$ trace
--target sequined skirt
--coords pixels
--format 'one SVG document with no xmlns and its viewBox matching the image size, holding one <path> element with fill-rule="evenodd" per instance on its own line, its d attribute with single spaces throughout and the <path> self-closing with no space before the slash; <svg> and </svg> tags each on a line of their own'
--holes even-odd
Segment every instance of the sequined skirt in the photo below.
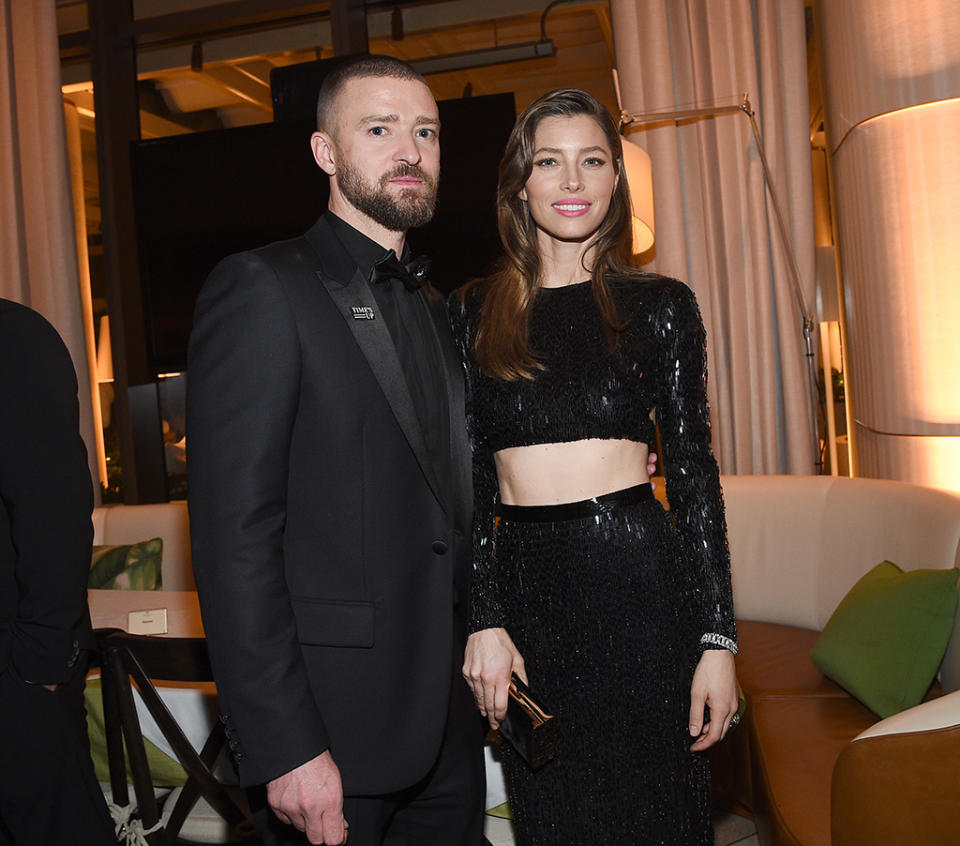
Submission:
<svg viewBox="0 0 960 846">
<path fill-rule="evenodd" d="M 514 507 L 502 507 L 495 548 L 514 600 L 508 611 L 508 629 L 524 658 L 531 688 L 560 719 L 556 759 L 533 773 L 506 743 L 501 746 L 518 846 L 674 844 L 678 846 L 712 845 L 708 764 L 703 755 L 689 752 L 689 694 L 698 636 L 688 615 L 690 587 L 672 520 L 657 501 L 621 492 L 599 508 L 547 510 L 532 515 Z"/>
</svg>

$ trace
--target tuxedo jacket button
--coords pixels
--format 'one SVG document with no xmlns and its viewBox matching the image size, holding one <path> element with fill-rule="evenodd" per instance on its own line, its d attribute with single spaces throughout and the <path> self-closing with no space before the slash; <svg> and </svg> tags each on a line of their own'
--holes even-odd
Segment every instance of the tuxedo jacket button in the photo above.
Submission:
<svg viewBox="0 0 960 846">
<path fill-rule="evenodd" d="M 445 554 L 448 550 L 448 544 L 441 540 L 435 540 L 432 545 L 433 552 L 439 555 Z"/>
</svg>

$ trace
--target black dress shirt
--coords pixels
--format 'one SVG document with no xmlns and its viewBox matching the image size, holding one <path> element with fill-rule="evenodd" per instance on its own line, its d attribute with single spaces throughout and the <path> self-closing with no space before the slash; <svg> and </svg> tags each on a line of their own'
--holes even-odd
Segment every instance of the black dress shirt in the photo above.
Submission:
<svg viewBox="0 0 960 846">
<path fill-rule="evenodd" d="M 385 322 L 394 344 L 423 434 L 428 454 L 438 472 L 440 483 L 445 489 L 449 487 L 450 473 L 450 449 L 449 408 L 443 370 L 442 355 L 437 336 L 437 329 L 425 298 L 429 294 L 423 288 L 410 292 L 398 278 L 370 284 L 378 307 L 379 315 Z M 332 229 L 367 280 L 371 279 L 375 263 L 392 253 L 329 211 L 325 214 Z M 409 246 L 405 244 L 401 261 L 409 259 Z"/>
</svg>

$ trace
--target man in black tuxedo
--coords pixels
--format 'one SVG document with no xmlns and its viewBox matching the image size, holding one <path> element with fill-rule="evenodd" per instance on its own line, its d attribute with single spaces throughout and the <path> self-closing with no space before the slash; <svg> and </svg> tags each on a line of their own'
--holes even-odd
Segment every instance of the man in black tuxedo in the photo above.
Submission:
<svg viewBox="0 0 960 846">
<path fill-rule="evenodd" d="M 79 435 L 78 385 L 70 356 L 56 331 L 43 317 L 25 306 L 0 298 L 0 464 L 0 845 L 56 846 L 116 843 L 105 802 L 89 757 L 83 697 L 88 645 L 92 642 L 86 596 L 92 544 L 92 488 L 84 444 Z"/>
<path fill-rule="evenodd" d="M 215 268 L 199 297 L 190 348 L 187 415 L 193 560 L 223 717 L 240 782 L 267 790 L 251 792 L 257 826 L 268 843 L 304 843 L 340 844 L 370 845 L 471 846 L 481 842 L 483 785 L 482 728 L 460 672 L 469 602 L 471 492 L 469 458 L 463 415 L 462 371 L 450 338 L 442 300 L 424 281 L 423 265 L 408 270 L 405 232 L 432 217 L 439 174 L 439 121 L 436 103 L 424 80 L 404 62 L 374 55 L 339 66 L 324 82 L 318 102 L 318 131 L 311 139 L 314 158 L 330 179 L 329 211 L 302 237 L 230 257 Z"/>
</svg>

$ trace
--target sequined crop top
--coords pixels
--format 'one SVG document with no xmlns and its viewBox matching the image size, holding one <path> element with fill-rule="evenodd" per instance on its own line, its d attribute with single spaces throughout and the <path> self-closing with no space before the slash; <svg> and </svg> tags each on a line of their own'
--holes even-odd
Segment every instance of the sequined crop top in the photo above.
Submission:
<svg viewBox="0 0 960 846">
<path fill-rule="evenodd" d="M 477 370 L 472 375 L 471 388 L 476 427 L 492 452 L 511 447 L 576 441 L 587 438 L 622 438 L 652 444 L 655 427 L 648 413 L 656 401 L 650 391 L 653 381 L 644 377 L 644 363 L 650 359 L 649 351 L 632 349 L 622 344 L 611 357 L 600 314 L 595 310 L 589 281 L 560 288 L 545 288 L 538 290 L 529 320 L 530 345 L 542 356 L 547 368 L 534 380 L 498 381 Z"/>
<path fill-rule="evenodd" d="M 450 299 L 451 326 L 465 365 L 467 396 L 467 421 L 473 452 L 475 509 L 471 632 L 504 624 L 504 612 L 499 596 L 493 538 L 498 490 L 493 453 L 509 447 L 574 441 L 589 438 L 622 438 L 651 444 L 654 431 L 653 410 L 659 427 L 667 495 L 688 563 L 703 646 L 737 649 L 725 518 L 717 465 L 710 448 L 710 428 L 706 389 L 705 333 L 694 295 L 685 284 L 652 273 L 613 282 L 611 287 L 620 320 L 627 323 L 612 354 L 589 282 L 537 290 L 529 318 L 529 344 L 547 368 L 532 380 L 501 381 L 486 374 L 473 361 L 471 353 L 486 284 L 471 287 L 463 302 L 456 292 Z"/>
</svg>

